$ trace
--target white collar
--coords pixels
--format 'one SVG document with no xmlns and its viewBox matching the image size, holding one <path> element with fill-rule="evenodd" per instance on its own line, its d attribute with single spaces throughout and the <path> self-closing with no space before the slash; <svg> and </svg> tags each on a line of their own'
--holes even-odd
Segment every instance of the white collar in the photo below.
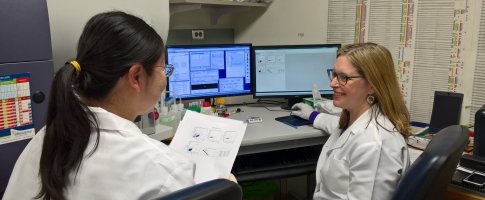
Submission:
<svg viewBox="0 0 485 200">
<path fill-rule="evenodd" d="M 351 126 L 347 128 L 346 133 L 349 129 L 350 131 L 350 132 L 354 133 L 354 134 L 366 127 L 370 121 L 371 115 L 371 111 L 372 113 L 374 109 L 379 109 L 374 105 L 368 109 L 362 114 L 357 118 Z"/>
<path fill-rule="evenodd" d="M 330 150 L 343 147 L 343 146 L 347 141 L 350 136 L 357 133 L 361 130 L 365 128 L 369 122 L 371 115 L 372 110 L 376 108 L 372 107 L 368 109 L 364 112 L 364 113 L 360 115 L 352 125 L 348 128 L 336 139 L 335 143 L 331 144 Z"/>
<path fill-rule="evenodd" d="M 98 121 L 98 124 L 100 129 L 109 130 L 127 130 L 138 129 L 138 128 L 133 122 L 119 116 L 104 109 L 100 107 L 88 107 L 95 115 Z"/>
</svg>

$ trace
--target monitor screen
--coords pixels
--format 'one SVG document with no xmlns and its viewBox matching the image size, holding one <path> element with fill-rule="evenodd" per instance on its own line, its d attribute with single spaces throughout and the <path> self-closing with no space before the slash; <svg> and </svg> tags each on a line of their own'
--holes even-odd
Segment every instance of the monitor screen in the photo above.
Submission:
<svg viewBox="0 0 485 200">
<path fill-rule="evenodd" d="M 318 44 L 313 45 L 296 45 L 274 46 L 254 46 L 255 61 L 254 68 L 254 98 L 273 97 L 285 97 L 289 98 L 294 97 L 302 97 L 311 96 L 314 83 L 318 86 L 321 94 L 333 94 L 333 90 L 330 86 L 330 81 L 327 74 L 327 70 L 333 69 L 336 59 L 337 52 L 341 44 Z"/>
<path fill-rule="evenodd" d="M 431 117 L 429 128 L 432 133 L 435 133 L 442 129 L 452 125 L 460 125 L 460 120 L 463 98 L 463 94 L 459 93 L 440 91 L 435 91 Z"/>
<path fill-rule="evenodd" d="M 166 55 L 166 62 L 175 66 L 173 74 L 168 79 L 168 89 L 172 95 L 178 98 L 187 99 L 209 98 L 225 96 L 245 95 L 252 94 L 251 74 L 251 52 L 252 48 L 251 44 L 228 44 L 224 45 L 177 45 L 167 46 Z"/>
</svg>

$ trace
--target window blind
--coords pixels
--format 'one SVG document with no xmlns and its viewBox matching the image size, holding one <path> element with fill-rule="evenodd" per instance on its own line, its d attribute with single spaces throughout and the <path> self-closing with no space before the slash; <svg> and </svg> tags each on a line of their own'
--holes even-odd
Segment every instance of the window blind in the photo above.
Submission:
<svg viewBox="0 0 485 200">
<path fill-rule="evenodd" d="M 397 66 L 397 59 L 399 52 L 400 35 L 401 29 L 402 7 L 402 1 L 396 0 L 370 0 L 369 13 L 369 20 L 368 37 L 367 41 L 376 43 L 382 45 L 387 48 L 391 52 L 395 66 Z"/>
<path fill-rule="evenodd" d="M 411 116 L 411 120 L 429 123 L 431 115 L 434 93 L 435 90 L 444 91 L 448 91 L 450 64 L 451 46 L 451 42 L 453 27 L 455 0 L 422 0 L 418 1 L 417 10 L 414 64 L 413 68 L 410 111 Z"/>
<path fill-rule="evenodd" d="M 473 82 L 472 96 L 470 118 L 469 120 L 473 125 L 476 112 L 481 106 L 485 104 L 485 3 L 482 2 L 480 21 L 480 25 L 479 29 L 477 55 L 474 75 Z"/>
<path fill-rule="evenodd" d="M 330 0 L 328 4 L 328 18 L 327 39 L 327 43 L 339 43 L 343 45 L 348 44 L 354 43 L 355 28 L 356 12 L 356 0 Z"/>
</svg>

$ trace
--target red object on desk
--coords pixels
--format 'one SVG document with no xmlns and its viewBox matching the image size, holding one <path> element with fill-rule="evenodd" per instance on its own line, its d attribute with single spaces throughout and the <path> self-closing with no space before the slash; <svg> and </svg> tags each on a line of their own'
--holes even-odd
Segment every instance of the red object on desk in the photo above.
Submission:
<svg viewBox="0 0 485 200">
<path fill-rule="evenodd" d="M 205 101 L 204 103 L 203 101 L 202 107 L 211 107 L 211 102 L 209 102 Z"/>
</svg>

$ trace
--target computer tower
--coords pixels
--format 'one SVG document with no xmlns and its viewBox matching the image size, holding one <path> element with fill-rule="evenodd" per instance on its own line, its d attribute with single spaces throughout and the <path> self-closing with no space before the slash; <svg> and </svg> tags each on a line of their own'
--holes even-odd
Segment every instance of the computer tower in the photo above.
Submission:
<svg viewBox="0 0 485 200">
<path fill-rule="evenodd" d="M 484 105 L 476 112 L 475 116 L 475 120 L 474 131 L 475 132 L 474 139 L 474 156 L 476 156 L 485 157 L 485 105 Z"/>
</svg>

